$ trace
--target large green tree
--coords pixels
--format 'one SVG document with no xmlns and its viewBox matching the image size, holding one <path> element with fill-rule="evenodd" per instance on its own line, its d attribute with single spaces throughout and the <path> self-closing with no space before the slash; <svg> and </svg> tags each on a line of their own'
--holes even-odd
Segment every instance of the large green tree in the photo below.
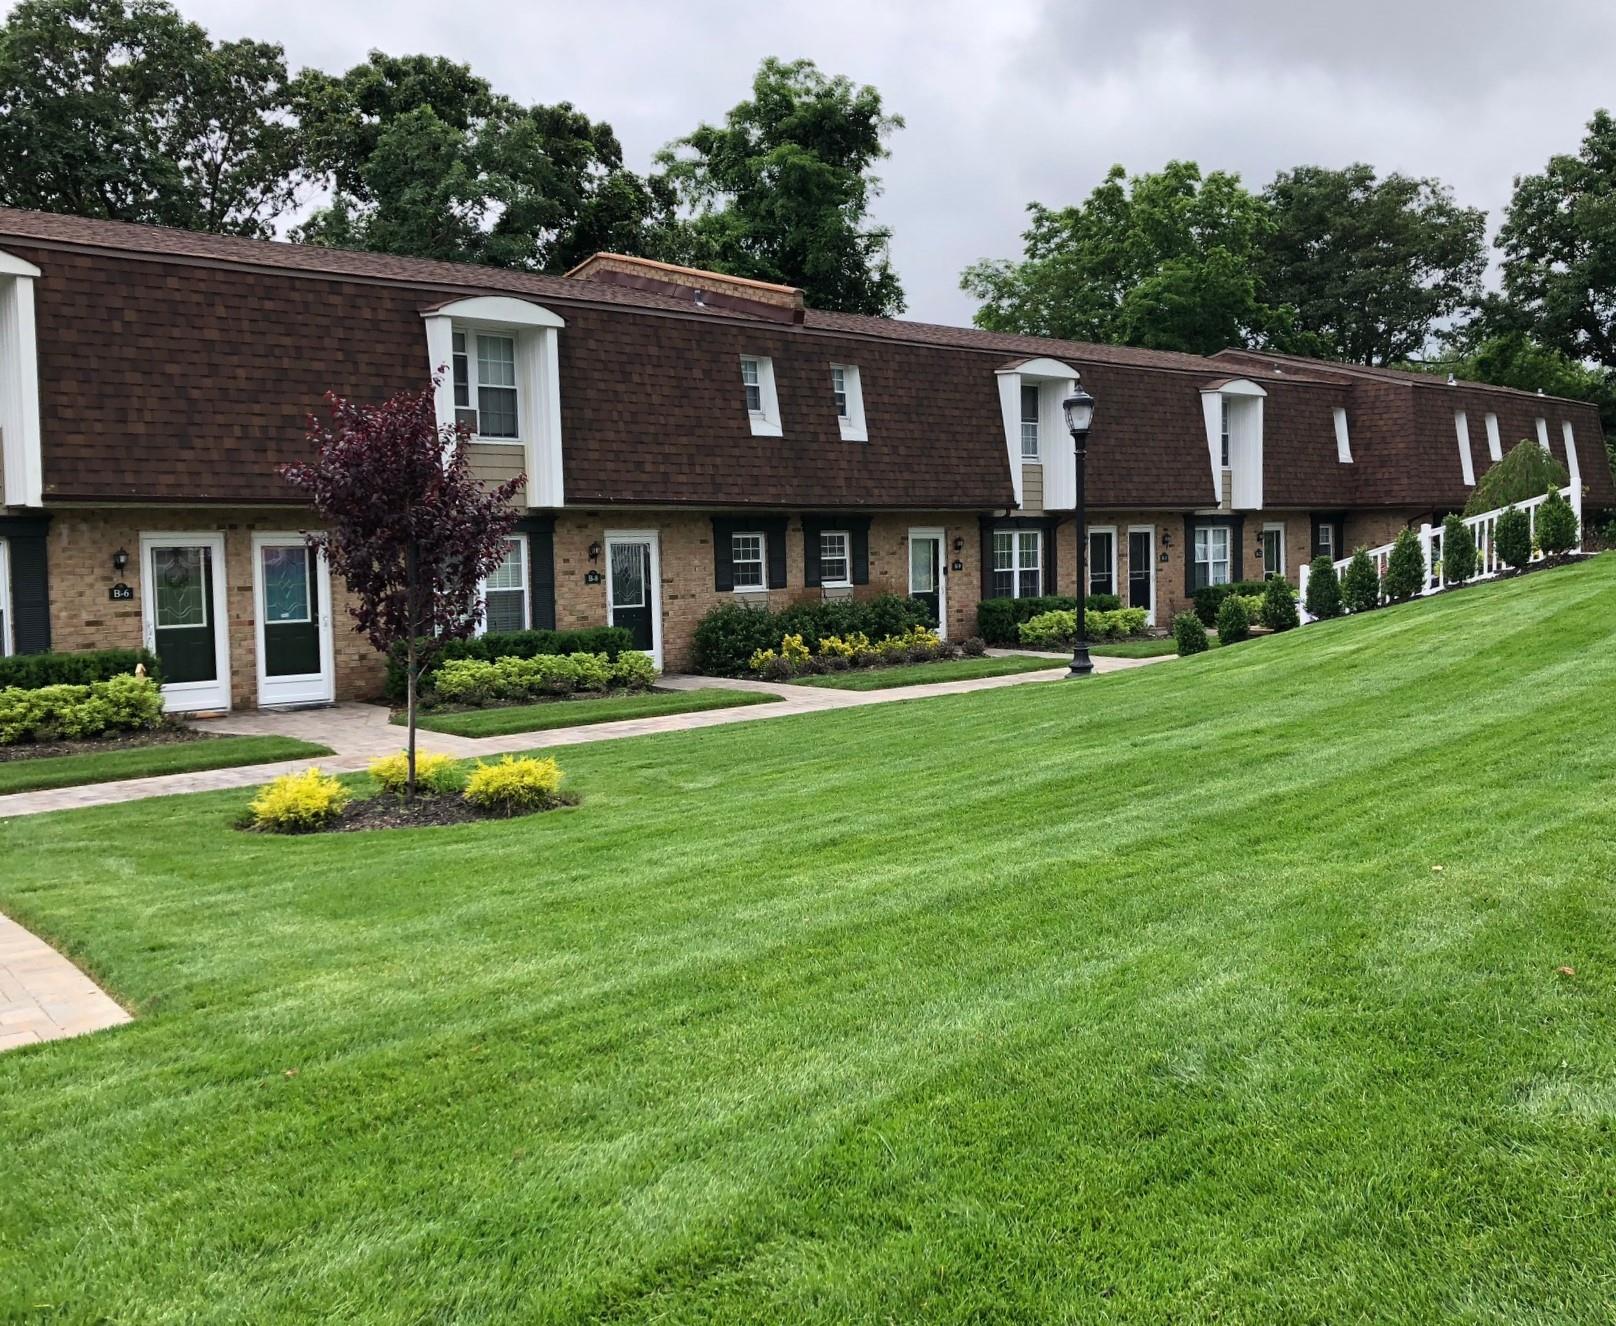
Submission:
<svg viewBox="0 0 1616 1326">
<path fill-rule="evenodd" d="M 298 141 L 288 113 L 288 78 L 281 47 L 247 40 L 214 44 L 203 29 L 160 0 L 22 0 L 0 27 L 0 202 L 13 206 L 226 233 L 260 235 L 294 201 Z"/>
<path fill-rule="evenodd" d="M 295 103 L 311 168 L 330 188 L 332 198 L 298 232 L 307 241 L 422 256 L 559 272 L 597 249 L 656 251 L 671 217 L 671 190 L 624 169 L 621 147 L 609 125 L 592 121 L 568 104 L 524 106 L 500 94 L 462 63 L 425 55 L 396 57 L 374 51 L 366 62 L 338 76 L 308 70 L 296 81 Z"/>
<path fill-rule="evenodd" d="M 842 77 L 827 77 L 810 60 L 785 61 L 765 59 L 753 80 L 752 97 L 730 109 L 722 125 L 703 124 L 658 155 L 665 176 L 690 214 L 680 229 L 680 258 L 697 265 L 742 276 L 799 286 L 816 308 L 889 316 L 904 308 L 903 292 L 889 260 L 890 229 L 869 224 L 869 208 L 880 187 L 871 167 L 888 155 L 884 140 L 903 120 L 884 112 L 880 92 Z"/>
<path fill-rule="evenodd" d="M 1202 173 L 1194 163 L 1174 161 L 1161 172 L 1130 177 L 1118 164 L 1082 204 L 1056 209 L 1033 203 L 1021 261 L 981 261 L 964 272 L 961 286 L 983 302 L 974 319 L 987 329 L 1203 353 L 1262 339 L 1284 323 L 1284 313 L 1262 302 L 1256 278 L 1258 259 L 1270 225 L 1264 205 L 1227 172 Z"/>
<path fill-rule="evenodd" d="M 1507 299 L 1529 320 L 1535 338 L 1577 360 L 1592 360 L 1606 368 L 1616 368 L 1616 121 L 1603 108 L 1594 114 L 1578 152 L 1553 156 L 1542 173 L 1517 178 L 1497 244 L 1503 252 L 1503 281 Z"/>
<path fill-rule="evenodd" d="M 1418 356 L 1444 325 L 1478 303 L 1486 260 L 1485 213 L 1459 205 L 1441 182 L 1392 174 L 1378 180 L 1373 167 L 1360 163 L 1337 170 L 1308 165 L 1281 172 L 1262 194 L 1272 222 L 1260 250 L 1260 288 L 1267 303 L 1294 310 L 1292 332 L 1282 340 L 1288 348 L 1365 365 L 1394 363 Z"/>
</svg>

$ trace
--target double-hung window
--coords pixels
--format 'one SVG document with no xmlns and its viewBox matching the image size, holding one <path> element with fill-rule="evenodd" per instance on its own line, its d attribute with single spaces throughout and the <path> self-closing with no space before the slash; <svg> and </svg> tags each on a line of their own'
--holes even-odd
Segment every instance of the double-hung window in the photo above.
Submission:
<svg viewBox="0 0 1616 1326">
<path fill-rule="evenodd" d="M 529 602 L 527 573 L 526 540 L 519 535 L 506 539 L 506 555 L 504 561 L 484 582 L 484 606 L 483 631 L 504 632 L 529 629 Z"/>
<path fill-rule="evenodd" d="M 764 415 L 760 361 L 751 357 L 742 357 L 741 362 L 741 373 L 747 411 L 755 418 L 761 419 Z"/>
<path fill-rule="evenodd" d="M 1020 418 L 1021 456 L 1024 461 L 1035 461 L 1040 460 L 1039 387 L 1030 385 L 1023 385 L 1020 390 Z"/>
<path fill-rule="evenodd" d="M 457 329 L 452 332 L 453 361 L 452 365 L 456 422 L 468 426 L 476 437 L 491 440 L 516 440 L 520 438 L 515 337 L 504 334 Z"/>
<path fill-rule="evenodd" d="M 1284 524 L 1267 524 L 1262 529 L 1262 549 L 1264 578 L 1279 578 L 1285 575 L 1284 548 Z"/>
<path fill-rule="evenodd" d="M 850 404 L 847 386 L 847 369 L 840 365 L 833 365 L 831 370 L 833 394 L 839 420 L 846 422 L 851 421 Z"/>
<path fill-rule="evenodd" d="M 781 420 L 772 359 L 756 355 L 742 355 L 739 360 L 744 399 L 750 430 L 754 436 L 782 436 Z"/>
<path fill-rule="evenodd" d="M 1231 465 L 1230 424 L 1230 404 L 1227 397 L 1221 397 L 1221 468 L 1228 469 Z"/>
<path fill-rule="evenodd" d="M 13 628 L 10 598 L 10 573 L 8 555 L 8 545 L 4 539 L 0 539 L 0 658 L 13 653 Z"/>
<path fill-rule="evenodd" d="M 1115 594 L 1115 533 L 1110 530 L 1091 530 L 1088 536 L 1088 594 Z"/>
<path fill-rule="evenodd" d="M 1000 530 L 993 533 L 993 593 L 995 597 L 1038 597 L 1042 592 L 1042 532 L 1037 530 Z"/>
<path fill-rule="evenodd" d="M 1229 583 L 1231 579 L 1231 563 L 1230 559 L 1231 537 L 1229 528 L 1225 526 L 1197 526 L 1194 531 L 1193 587 L 1198 589 L 1206 586 Z"/>
<path fill-rule="evenodd" d="M 846 531 L 822 531 L 820 535 L 820 583 L 826 586 L 843 586 L 851 584 L 850 537 Z"/>
<path fill-rule="evenodd" d="M 1321 521 L 1317 527 L 1318 554 L 1330 558 L 1333 562 L 1337 557 L 1337 552 L 1335 546 L 1335 529 L 1333 523 L 1329 521 Z"/>
<path fill-rule="evenodd" d="M 761 590 L 767 588 L 765 569 L 765 536 L 760 532 L 737 532 L 732 535 L 731 558 L 734 590 Z"/>
</svg>

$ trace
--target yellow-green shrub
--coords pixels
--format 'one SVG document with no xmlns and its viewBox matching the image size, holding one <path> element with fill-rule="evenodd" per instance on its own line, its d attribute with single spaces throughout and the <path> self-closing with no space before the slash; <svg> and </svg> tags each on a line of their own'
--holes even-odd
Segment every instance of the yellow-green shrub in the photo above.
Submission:
<svg viewBox="0 0 1616 1326">
<path fill-rule="evenodd" d="M 554 758 L 518 757 L 507 756 L 497 763 L 480 762 L 472 769 L 463 794 L 469 803 L 488 813 L 510 815 L 545 809 L 558 803 L 562 773 Z"/>
<path fill-rule="evenodd" d="M 300 773 L 282 775 L 265 787 L 249 807 L 252 825 L 261 830 L 284 833 L 308 832 L 327 827 L 339 817 L 349 801 L 349 793 L 336 778 L 322 773 L 316 766 Z"/>
<path fill-rule="evenodd" d="M 636 651 L 624 651 L 611 665 L 611 685 L 633 689 L 650 688 L 657 678 L 657 668 L 652 658 L 647 654 Z"/>
<path fill-rule="evenodd" d="M 130 674 L 88 684 L 56 684 L 29 689 L 13 688 L 0 689 L 0 745 L 20 742 L 93 737 L 110 732 L 137 731 L 156 727 L 162 716 L 162 698 L 156 681 Z"/>
<path fill-rule="evenodd" d="M 810 653 L 800 634 L 788 634 L 783 637 L 779 652 L 780 656 L 794 666 L 806 662 L 810 658 Z"/>
<path fill-rule="evenodd" d="M 459 790 L 464 782 L 464 777 L 455 758 L 447 754 L 418 751 L 416 758 L 416 777 L 418 789 L 435 794 L 443 794 Z M 406 752 L 400 751 L 372 761 L 368 767 L 369 773 L 386 792 L 401 796 L 406 790 L 408 775 L 408 760 Z"/>
<path fill-rule="evenodd" d="M 819 656 L 824 657 L 835 657 L 852 659 L 856 652 L 856 646 L 851 642 L 835 635 L 822 637 L 819 648 Z"/>
</svg>

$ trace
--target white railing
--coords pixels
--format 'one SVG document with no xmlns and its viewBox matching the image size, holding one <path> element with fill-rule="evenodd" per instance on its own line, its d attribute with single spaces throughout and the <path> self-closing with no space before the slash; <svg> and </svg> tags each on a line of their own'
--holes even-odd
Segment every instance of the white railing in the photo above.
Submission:
<svg viewBox="0 0 1616 1326">
<path fill-rule="evenodd" d="M 1476 573 L 1467 579 L 1467 583 L 1494 578 L 1507 568 L 1496 548 L 1496 520 L 1509 508 L 1497 508 L 1463 520 L 1470 529 L 1476 546 Z M 1421 596 L 1435 593 L 1446 587 L 1441 565 L 1442 527 L 1422 524 L 1418 531 L 1424 570 Z M 1530 560 L 1539 561 L 1543 554 L 1536 549 L 1536 512 L 1547 498 L 1546 494 L 1514 505 L 1528 514 L 1534 550 Z M 1581 551 L 1582 519 L 1580 484 L 1559 489 L 1559 495 L 1569 502 L 1577 518 L 1578 536 L 1576 551 Z M 1366 551 L 1378 574 L 1384 578 L 1393 542 Z M 1300 569 L 1299 602 L 1305 605 L 1311 567 L 1305 563 Z M 1337 578 L 1343 576 L 1351 560 L 1350 556 L 1332 563 Z M 1304 623 L 1314 620 L 1299 604 L 1301 619 Z"/>
</svg>

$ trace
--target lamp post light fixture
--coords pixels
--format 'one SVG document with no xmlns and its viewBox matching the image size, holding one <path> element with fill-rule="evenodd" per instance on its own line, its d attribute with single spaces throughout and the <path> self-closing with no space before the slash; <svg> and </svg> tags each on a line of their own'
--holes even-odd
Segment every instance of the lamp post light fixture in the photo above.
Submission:
<svg viewBox="0 0 1616 1326">
<path fill-rule="evenodd" d="M 1088 440 L 1096 401 L 1079 383 L 1073 393 L 1062 402 L 1065 420 L 1074 444 L 1075 460 L 1075 507 L 1077 546 L 1076 566 L 1077 572 L 1074 650 L 1068 677 L 1083 677 L 1093 673 L 1093 665 L 1089 656 L 1086 627 L 1087 545 L 1085 499 L 1085 466 Z"/>
</svg>

